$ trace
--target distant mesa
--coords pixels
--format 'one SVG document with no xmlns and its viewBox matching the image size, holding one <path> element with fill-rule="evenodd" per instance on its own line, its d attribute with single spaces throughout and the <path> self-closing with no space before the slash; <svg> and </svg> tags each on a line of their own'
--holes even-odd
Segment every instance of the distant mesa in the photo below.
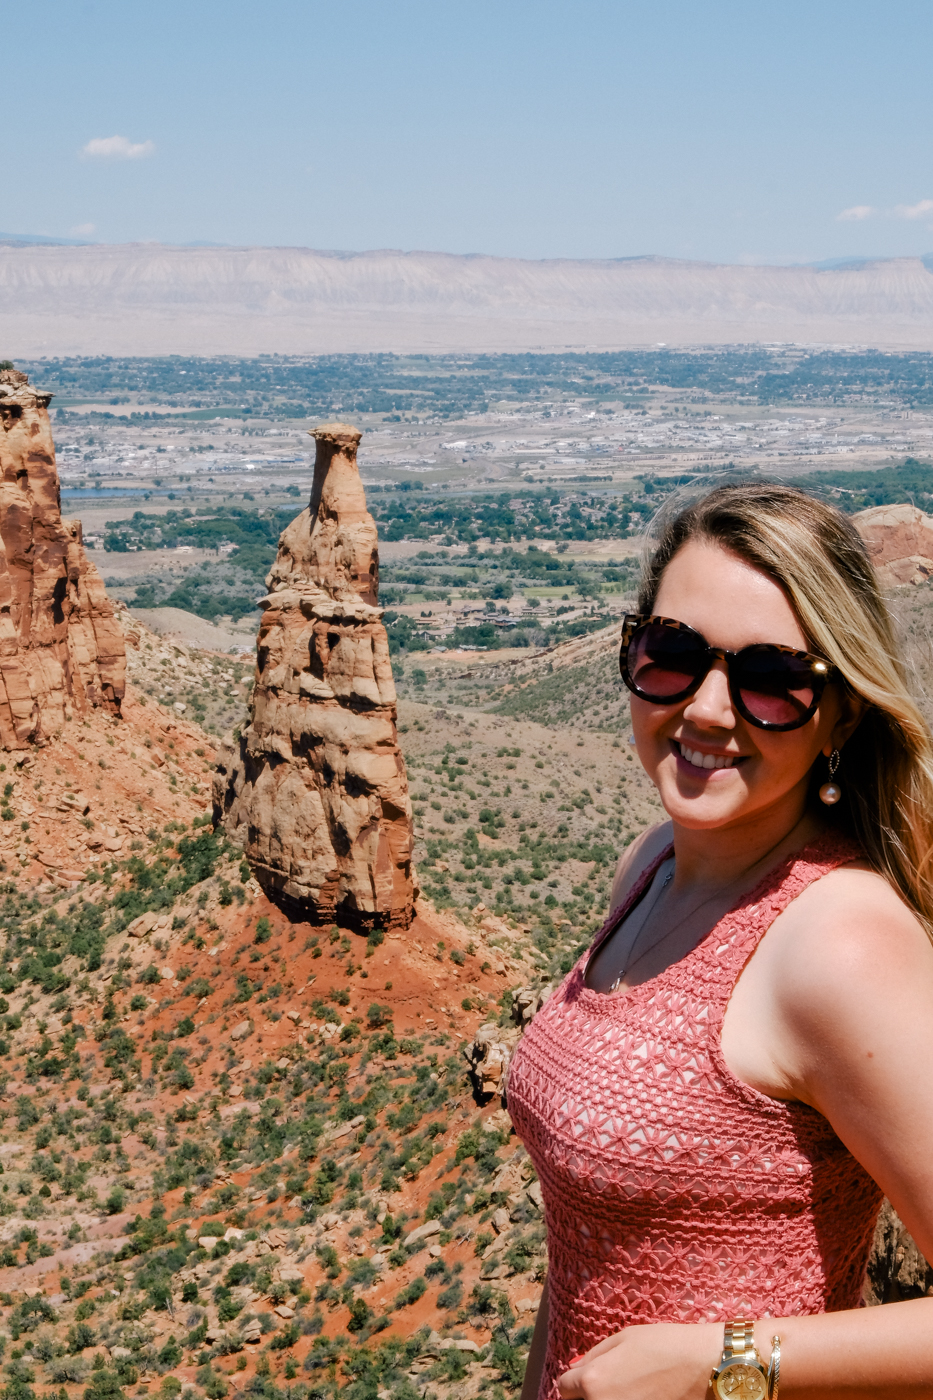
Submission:
<svg viewBox="0 0 933 1400">
<path fill-rule="evenodd" d="M 653 257 L 613 259 L 524 259 L 391 250 L 343 253 L 300 248 L 185 247 L 143 244 L 64 246 L 0 243 L 0 353 L 19 355 L 307 354 L 373 352 L 482 352 L 622 349 L 640 347 L 788 342 L 933 349 L 933 271 L 923 258 L 890 259 L 837 266 L 735 266 Z"/>
<path fill-rule="evenodd" d="M 33 391 L 24 373 L 9 368 L 0 370 L 0 624 L 0 748 L 16 749 L 47 742 L 70 716 L 98 706 L 118 715 L 124 694 L 126 659 L 123 633 L 96 567 L 86 558 L 79 521 L 61 518 L 59 481 L 47 407 L 51 396 Z"/>
<path fill-rule="evenodd" d="M 221 750 L 213 791 L 215 819 L 243 849 L 255 876 L 268 894 L 319 920 L 340 919 L 357 928 L 409 927 L 416 891 L 412 869 L 413 823 L 406 771 L 396 732 L 396 695 L 386 633 L 378 603 L 378 546 L 376 524 L 368 511 L 356 461 L 361 433 L 346 424 L 332 423 L 315 429 L 316 459 L 310 505 L 284 530 L 267 586 L 257 644 L 257 674 L 248 726 L 238 742 Z"/>
<path fill-rule="evenodd" d="M 866 544 L 882 586 L 887 587 L 910 584 L 919 585 L 933 577 L 933 518 L 907 503 L 866 509 L 852 517 Z"/>
</svg>

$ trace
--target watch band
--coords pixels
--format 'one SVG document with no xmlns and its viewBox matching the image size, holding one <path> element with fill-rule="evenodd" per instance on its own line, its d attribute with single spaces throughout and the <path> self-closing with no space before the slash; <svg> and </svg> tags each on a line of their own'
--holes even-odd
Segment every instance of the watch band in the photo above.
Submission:
<svg viewBox="0 0 933 1400">
<path fill-rule="evenodd" d="M 738 1319 L 726 1323 L 724 1330 L 724 1347 L 723 1362 L 739 1361 L 760 1365 L 761 1359 L 755 1345 L 753 1321 Z"/>
</svg>

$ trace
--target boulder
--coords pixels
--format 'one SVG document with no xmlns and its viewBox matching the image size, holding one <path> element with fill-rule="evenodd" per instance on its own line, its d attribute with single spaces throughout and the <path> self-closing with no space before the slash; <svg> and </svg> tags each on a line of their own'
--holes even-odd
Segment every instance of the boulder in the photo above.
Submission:
<svg viewBox="0 0 933 1400">
<path fill-rule="evenodd" d="M 52 396 L 31 390 L 25 373 L 0 369 L 0 747 L 10 750 L 46 743 L 67 719 L 97 706 L 118 716 L 125 691 L 126 652 L 122 630 L 113 604 L 107 597 L 100 574 L 85 554 L 80 521 L 61 518 L 60 488 L 47 406 Z"/>
<path fill-rule="evenodd" d="M 406 1248 L 440 1233 L 442 1229 L 440 1221 L 435 1219 L 425 1223 L 411 1231 L 405 1238 L 404 1243 Z"/>
<path fill-rule="evenodd" d="M 356 927 L 409 927 L 416 893 L 412 868 L 413 824 L 406 772 L 396 729 L 396 694 L 378 595 L 377 526 L 368 512 L 355 458 L 361 433 L 345 424 L 328 424 L 314 431 L 317 449 L 310 505 L 283 531 L 267 587 L 257 645 L 257 669 L 249 723 L 238 743 L 221 749 L 213 790 L 215 820 L 242 849 L 260 886 L 318 919 L 341 918 Z"/>
<path fill-rule="evenodd" d="M 513 1021 L 524 1030 L 543 1005 L 547 1001 L 554 991 L 554 984 L 549 983 L 539 987 L 526 986 L 516 989 L 513 995 L 511 1014 Z"/>
<path fill-rule="evenodd" d="M 519 1035 L 519 1030 L 506 1030 L 493 1023 L 487 1023 L 479 1027 L 472 1043 L 463 1049 L 477 1087 L 481 1094 L 499 1093 L 504 1097 L 507 1071 L 512 1051 Z"/>
<path fill-rule="evenodd" d="M 852 520 L 864 540 L 882 587 L 925 583 L 933 574 L 933 518 L 912 505 L 903 503 L 867 509 L 855 515 Z"/>
<path fill-rule="evenodd" d="M 880 1210 L 862 1294 L 863 1305 L 876 1305 L 933 1295 L 933 1268 L 925 1259 L 889 1201 L 885 1199 Z"/>
</svg>

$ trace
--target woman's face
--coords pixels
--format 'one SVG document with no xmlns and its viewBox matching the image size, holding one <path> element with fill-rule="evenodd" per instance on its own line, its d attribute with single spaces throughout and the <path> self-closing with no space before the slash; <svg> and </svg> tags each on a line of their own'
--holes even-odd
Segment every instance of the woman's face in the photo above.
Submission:
<svg viewBox="0 0 933 1400">
<path fill-rule="evenodd" d="M 639 757 L 658 789 L 665 809 L 676 824 L 695 829 L 728 827 L 754 817 L 783 816 L 792 826 L 804 811 L 810 769 L 821 751 L 827 751 L 855 726 L 845 722 L 840 689 L 831 683 L 824 692 L 819 708 L 804 726 L 788 732 L 767 731 L 748 724 L 732 705 L 725 662 L 716 662 L 694 695 L 673 705 L 657 705 L 631 695 L 631 714 Z M 806 651 L 812 650 L 783 589 L 769 577 L 715 543 L 692 541 L 680 550 L 664 572 L 653 613 L 681 621 L 698 631 L 711 646 L 736 652 L 753 643 L 775 643 Z M 726 757 L 730 766 L 710 769 L 698 766 L 698 756 Z"/>
</svg>

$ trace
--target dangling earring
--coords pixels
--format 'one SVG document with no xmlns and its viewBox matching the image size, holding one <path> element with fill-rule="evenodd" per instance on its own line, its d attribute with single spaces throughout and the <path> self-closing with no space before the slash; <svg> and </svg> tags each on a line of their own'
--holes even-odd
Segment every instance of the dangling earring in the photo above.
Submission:
<svg viewBox="0 0 933 1400">
<path fill-rule="evenodd" d="M 827 805 L 834 805 L 840 801 L 842 794 L 841 786 L 833 780 L 840 764 L 840 752 L 834 748 L 829 759 L 829 781 L 822 785 L 819 790 L 820 800 Z"/>
</svg>

